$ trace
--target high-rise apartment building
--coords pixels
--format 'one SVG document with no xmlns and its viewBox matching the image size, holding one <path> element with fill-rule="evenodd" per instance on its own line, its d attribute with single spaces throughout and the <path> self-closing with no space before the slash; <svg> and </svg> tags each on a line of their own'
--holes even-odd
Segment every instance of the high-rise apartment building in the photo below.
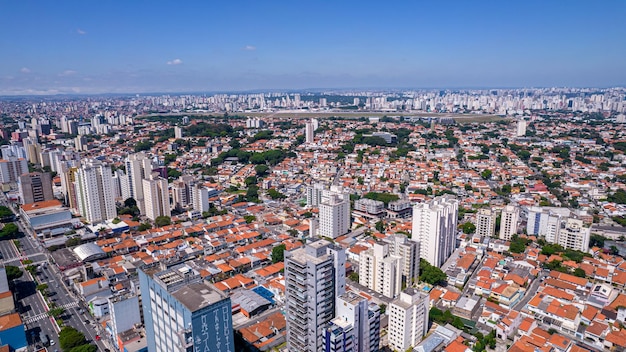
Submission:
<svg viewBox="0 0 626 352">
<path fill-rule="evenodd" d="M 388 310 L 389 314 L 388 335 L 389 347 L 394 350 L 401 351 L 406 351 L 411 347 L 415 347 L 421 340 L 428 330 L 428 318 L 430 299 L 428 294 L 422 293 L 412 287 L 402 292 L 398 298 L 390 303 Z"/>
<path fill-rule="evenodd" d="M 489 208 L 483 208 L 478 211 L 476 218 L 476 228 L 475 235 L 482 237 L 490 237 L 494 235 L 497 215 L 496 211 Z"/>
<path fill-rule="evenodd" d="M 361 252 L 359 260 L 359 283 L 364 286 L 389 298 L 394 298 L 400 292 L 402 285 L 402 269 L 401 264 L 402 258 L 395 256 L 389 255 L 389 246 L 386 244 L 380 244 L 376 243 L 372 249 Z"/>
<path fill-rule="evenodd" d="M 142 179 L 143 187 L 143 192 L 145 208 L 145 216 L 154 221 L 158 216 L 171 216 L 170 204 L 168 186 L 168 180 L 159 176 L 156 173 L 149 176 L 149 179 Z"/>
<path fill-rule="evenodd" d="M 516 136 L 518 137 L 522 137 L 526 135 L 527 124 L 526 120 L 522 119 L 521 119 L 517 121 Z"/>
<path fill-rule="evenodd" d="M 98 160 L 89 159 L 83 161 L 81 166 L 77 169 L 75 177 L 75 185 L 78 210 L 88 223 L 96 223 L 115 218 L 116 214 L 115 200 L 113 194 L 112 175 L 111 168 Z"/>
<path fill-rule="evenodd" d="M 175 126 L 174 129 L 175 138 L 178 139 L 182 139 L 183 137 L 183 129 L 181 127 L 177 126 Z"/>
<path fill-rule="evenodd" d="M 562 220 L 560 224 L 556 243 L 560 245 L 564 248 L 581 251 L 587 251 L 589 247 L 590 233 L 590 228 L 584 227 L 582 219 L 567 218 Z"/>
<path fill-rule="evenodd" d="M 8 183 L 17 182 L 20 176 L 25 173 L 28 173 L 28 164 L 27 160 L 23 158 L 14 157 L 10 157 L 6 159 L 0 159 L 0 183 Z"/>
<path fill-rule="evenodd" d="M 155 352 L 188 352 L 192 351 L 225 352 L 235 352 L 232 322 L 232 309 L 230 300 L 227 295 L 218 290 L 211 284 L 203 280 L 196 270 L 185 264 L 180 264 L 164 270 L 157 266 L 149 268 L 143 268 L 139 270 L 140 287 L 142 297 L 144 321 L 148 343 L 148 351 Z"/>
<path fill-rule="evenodd" d="M 52 186 L 51 174 L 46 172 L 44 173 L 35 172 L 31 173 L 27 173 L 20 176 L 18 184 L 22 204 L 27 204 L 54 199 L 54 196 Z"/>
<path fill-rule="evenodd" d="M 328 325 L 324 333 L 326 352 L 375 352 L 379 350 L 380 340 L 380 309 L 378 305 L 369 303 L 367 299 L 352 292 L 347 292 L 337 298 L 336 307 L 336 316 Z"/>
<path fill-rule="evenodd" d="M 287 347 L 289 351 L 310 352 L 323 352 L 325 347 L 324 336 L 324 331 L 329 321 L 335 317 L 335 305 L 337 297 L 345 293 L 345 267 L 346 257 L 345 250 L 325 240 L 320 240 L 308 244 L 303 248 L 285 252 L 285 305 L 287 324 Z"/>
<path fill-rule="evenodd" d="M 519 207 L 512 205 L 508 205 L 502 210 L 501 217 L 499 238 L 507 241 L 510 240 L 513 235 L 517 233 L 520 210 Z"/>
<path fill-rule="evenodd" d="M 193 210 L 197 211 L 201 213 L 208 211 L 210 207 L 209 196 L 210 190 L 206 186 L 199 184 L 195 184 L 191 189 L 192 198 Z"/>
<path fill-rule="evenodd" d="M 134 198 L 140 210 L 141 214 L 145 215 L 146 213 L 143 190 L 143 184 L 142 180 L 149 178 L 153 170 L 152 161 L 145 153 L 141 152 L 140 153 L 132 154 L 127 157 L 125 164 L 126 175 L 128 179 L 127 185 L 126 187 L 122 186 L 123 189 L 127 189 L 128 194 L 123 194 L 123 198 Z"/>
<path fill-rule="evenodd" d="M 420 257 L 426 260 L 432 265 L 439 267 L 448 259 L 456 247 L 457 220 L 458 214 L 458 201 L 454 196 L 446 194 L 446 195 L 436 197 L 428 202 L 416 204 L 413 209 L 412 240 L 420 242 Z"/>
<path fill-rule="evenodd" d="M 392 236 L 387 237 L 386 240 L 389 245 L 389 251 L 390 255 L 402 258 L 401 259 L 401 269 L 402 279 L 406 286 L 410 287 L 412 282 L 417 280 L 419 276 L 420 248 L 420 243 L 418 242 L 409 240 L 404 234 L 397 234 Z"/>
<path fill-rule="evenodd" d="M 312 207 L 316 207 L 321 203 L 322 199 L 322 197 L 325 187 L 323 184 L 319 183 L 315 183 L 307 188 L 307 192 L 306 196 L 307 206 Z"/>
<path fill-rule="evenodd" d="M 314 143 L 314 132 L 315 130 L 312 122 L 307 122 L 305 125 L 305 142 L 308 143 Z"/>
<path fill-rule="evenodd" d="M 347 233 L 350 229 L 350 202 L 348 194 L 332 192 L 326 196 L 323 195 L 321 203 L 319 205 L 319 228 L 318 232 L 319 236 L 324 237 L 336 238 Z"/>
</svg>

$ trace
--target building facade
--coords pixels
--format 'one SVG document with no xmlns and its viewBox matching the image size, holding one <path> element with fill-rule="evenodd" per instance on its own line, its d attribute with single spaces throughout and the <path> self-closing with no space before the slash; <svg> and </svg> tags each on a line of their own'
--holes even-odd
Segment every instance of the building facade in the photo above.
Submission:
<svg viewBox="0 0 626 352">
<path fill-rule="evenodd" d="M 370 304 L 367 299 L 352 292 L 347 292 L 337 298 L 336 309 L 336 316 L 328 325 L 324 333 L 325 351 L 330 352 L 375 352 L 379 350 L 380 340 L 380 308 L 375 304 Z"/>
<path fill-rule="evenodd" d="M 430 299 L 428 295 L 420 292 L 416 289 L 410 288 L 400 293 L 400 296 L 389 305 L 389 317 L 388 336 L 389 346 L 394 350 L 401 351 L 405 351 L 411 347 L 415 347 L 421 340 L 428 330 L 428 318 Z"/>
<path fill-rule="evenodd" d="M 330 321 L 334 318 L 336 298 L 345 293 L 345 267 L 346 257 L 345 250 L 325 240 L 321 240 L 307 244 L 304 248 L 285 252 L 285 305 L 287 324 L 287 347 L 289 351 L 314 352 L 324 352 L 325 344 L 324 331 Z"/>
<path fill-rule="evenodd" d="M 416 204 L 413 209 L 412 240 L 420 242 L 420 258 L 426 260 L 432 265 L 439 267 L 448 259 L 456 247 L 457 220 L 458 218 L 458 201 L 453 195 L 439 196 L 428 202 Z"/>
<path fill-rule="evenodd" d="M 142 180 L 145 212 L 146 217 L 154 221 L 158 216 L 171 216 L 170 202 L 169 199 L 168 183 L 167 179 L 152 174 L 149 179 Z"/>
<path fill-rule="evenodd" d="M 51 173 L 43 173 L 34 172 L 21 175 L 19 178 L 19 191 L 22 204 L 27 204 L 55 199 L 54 198 L 52 187 Z"/>
<path fill-rule="evenodd" d="M 319 236 L 324 237 L 336 238 L 349 232 L 350 228 L 350 202 L 348 194 L 341 194 L 333 193 L 322 197 L 323 199 L 319 205 L 319 227 L 318 232 Z"/>
<path fill-rule="evenodd" d="M 389 298 L 394 298 L 400 292 L 402 285 L 402 269 L 401 262 L 402 258 L 390 255 L 389 250 L 389 245 L 376 243 L 372 249 L 361 252 L 359 260 L 359 283 L 364 286 Z"/>
<path fill-rule="evenodd" d="M 235 352 L 232 322 L 231 303 L 227 295 L 218 290 L 211 284 L 203 280 L 198 272 L 186 264 L 180 264 L 164 270 L 158 266 L 139 269 L 139 275 L 143 306 L 144 321 L 148 343 L 148 351 L 161 352 L 205 352 Z"/>
<path fill-rule="evenodd" d="M 499 238 L 507 241 L 511 239 L 513 235 L 517 233 L 520 210 L 518 206 L 508 205 L 502 210 L 501 217 L 501 221 L 500 225 Z"/>
<path fill-rule="evenodd" d="M 497 216 L 496 211 L 488 208 L 483 208 L 478 211 L 476 218 L 476 235 L 483 237 L 489 237 L 493 236 L 495 232 L 496 218 Z"/>
<path fill-rule="evenodd" d="M 95 160 L 85 160 L 76 172 L 75 183 L 78 210 L 83 217 L 90 223 L 96 223 L 107 220 L 113 219 L 117 216 L 115 204 L 115 200 L 113 196 L 113 185 L 111 168 L 102 162 Z"/>
</svg>

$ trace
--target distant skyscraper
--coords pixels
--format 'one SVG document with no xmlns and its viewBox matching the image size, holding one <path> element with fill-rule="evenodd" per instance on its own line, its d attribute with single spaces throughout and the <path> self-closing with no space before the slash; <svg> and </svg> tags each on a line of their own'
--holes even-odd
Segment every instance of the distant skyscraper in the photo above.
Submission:
<svg viewBox="0 0 626 352">
<path fill-rule="evenodd" d="M 500 229 L 499 238 L 505 240 L 510 240 L 513 235 L 517 233 L 517 230 L 520 210 L 518 206 L 508 205 L 502 210 L 501 217 L 501 222 Z"/>
<path fill-rule="evenodd" d="M 21 175 L 19 179 L 19 188 L 21 200 L 23 204 L 27 204 L 55 199 L 54 198 L 52 187 L 51 174 L 49 173 L 42 173 L 34 172 Z"/>
<path fill-rule="evenodd" d="M 359 283 L 364 286 L 389 298 L 394 298 L 400 292 L 402 285 L 402 269 L 401 264 L 402 258 L 390 255 L 388 245 L 384 245 L 376 243 L 372 249 L 361 252 L 359 260 Z"/>
<path fill-rule="evenodd" d="M 421 340 L 428 330 L 428 318 L 430 299 L 429 295 L 421 292 L 413 288 L 409 288 L 401 293 L 399 297 L 390 304 L 388 309 L 389 315 L 388 337 L 389 345 L 393 350 L 402 351 L 406 351 L 411 347 L 415 347 Z"/>
<path fill-rule="evenodd" d="M 102 162 L 95 160 L 84 160 L 81 166 L 76 172 L 75 183 L 78 209 L 81 215 L 90 223 L 97 223 L 106 220 L 115 218 L 117 214 L 113 194 L 113 185 L 111 168 Z"/>
<path fill-rule="evenodd" d="M 526 120 L 522 119 L 519 119 L 517 123 L 517 128 L 516 133 L 517 137 L 521 137 L 526 135 L 526 130 L 527 124 Z"/>
<path fill-rule="evenodd" d="M 324 332 L 328 322 L 334 318 L 336 298 L 345 293 L 345 265 L 346 259 L 345 250 L 325 240 L 321 240 L 307 244 L 304 248 L 285 252 L 285 305 L 287 324 L 287 347 L 289 351 L 308 352 L 323 352 L 325 347 L 324 338 Z"/>
<path fill-rule="evenodd" d="M 380 340 L 380 309 L 378 305 L 369 303 L 367 299 L 352 292 L 348 292 L 339 296 L 336 303 L 336 316 L 329 324 L 325 331 L 325 352 L 375 352 L 379 350 Z"/>
<path fill-rule="evenodd" d="M 495 231 L 495 225 L 497 216 L 496 212 L 491 209 L 484 208 L 479 210 L 476 216 L 476 235 L 483 237 L 490 237 L 494 235 Z"/>
<path fill-rule="evenodd" d="M 168 187 L 168 180 L 157 175 L 153 174 L 147 179 L 142 180 L 143 191 L 145 206 L 145 216 L 154 221 L 158 216 L 171 216 L 171 212 L 170 205 Z"/>
<path fill-rule="evenodd" d="M 315 130 L 312 122 L 307 122 L 305 126 L 305 142 L 311 144 L 309 143 L 314 143 L 314 132 Z"/>
<path fill-rule="evenodd" d="M 174 129 L 175 137 L 176 139 L 180 139 L 183 138 L 183 129 L 181 127 L 177 126 L 175 126 Z"/>
<path fill-rule="evenodd" d="M 319 205 L 319 236 L 324 237 L 336 238 L 349 232 L 350 228 L 350 204 L 349 195 L 341 193 L 332 193 L 325 197 Z"/>
<path fill-rule="evenodd" d="M 450 195 L 439 196 L 428 202 L 416 204 L 413 210 L 412 240 L 420 242 L 420 246 L 421 258 L 426 260 L 432 265 L 439 267 L 448 259 L 456 247 L 457 220 L 458 212 L 458 202 L 454 196 Z"/>
<path fill-rule="evenodd" d="M 218 290 L 214 286 L 203 280 L 198 272 L 187 265 L 183 264 L 162 271 L 159 267 L 139 269 L 140 288 L 142 296 L 144 321 L 148 343 L 148 351 L 159 352 L 188 352 L 192 351 L 223 352 L 235 352 L 232 322 L 232 309 L 230 300 L 227 295 Z"/>
<path fill-rule="evenodd" d="M 327 99 L 325 98 L 320 98 L 319 103 L 320 107 L 327 107 Z"/>
</svg>

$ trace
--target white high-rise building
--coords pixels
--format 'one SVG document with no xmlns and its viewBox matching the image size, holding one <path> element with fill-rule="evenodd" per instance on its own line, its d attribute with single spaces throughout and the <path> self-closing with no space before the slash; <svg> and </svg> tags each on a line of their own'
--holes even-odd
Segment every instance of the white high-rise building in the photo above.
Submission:
<svg viewBox="0 0 626 352">
<path fill-rule="evenodd" d="M 328 325 L 325 331 L 325 351 L 330 352 L 374 352 L 379 350 L 380 340 L 380 309 L 378 305 L 371 303 L 365 298 L 353 292 L 348 292 L 339 296 L 336 303 L 336 316 Z"/>
<path fill-rule="evenodd" d="M 183 138 L 183 129 L 181 127 L 177 126 L 175 126 L 174 129 L 175 137 L 176 139 L 180 139 Z"/>
<path fill-rule="evenodd" d="M 146 213 L 143 190 L 143 184 L 142 180 L 149 178 L 153 170 L 152 161 L 145 153 L 141 152 L 140 153 L 132 154 L 128 156 L 125 162 L 126 175 L 128 178 L 128 194 L 123 194 L 123 199 L 132 198 L 136 201 L 141 213 L 145 215 Z"/>
<path fill-rule="evenodd" d="M 508 205 L 502 210 L 501 217 L 501 222 L 500 229 L 499 238 L 505 240 L 510 240 L 513 235 L 517 233 L 520 210 L 518 206 Z"/>
<path fill-rule="evenodd" d="M 386 240 L 389 244 L 389 251 L 390 255 L 399 257 L 401 258 L 402 278 L 407 287 L 411 286 L 411 283 L 419 278 L 419 270 L 420 248 L 419 242 L 409 240 L 404 234 L 397 234 L 396 235 L 387 237 Z"/>
<path fill-rule="evenodd" d="M 154 174 L 150 178 L 142 180 L 145 205 L 145 216 L 154 221 L 158 216 L 171 216 L 170 201 L 169 202 L 168 180 Z"/>
<path fill-rule="evenodd" d="M 201 213 L 208 211 L 210 207 L 209 196 L 209 189 L 203 185 L 197 184 L 191 188 L 193 205 L 193 209 Z"/>
<path fill-rule="evenodd" d="M 316 207 L 320 204 L 322 200 L 322 196 L 324 189 L 325 188 L 323 184 L 319 183 L 316 183 L 311 186 L 307 187 L 307 193 L 306 198 L 307 202 L 307 206 L 314 207 Z"/>
<path fill-rule="evenodd" d="M 394 298 L 400 292 L 402 285 L 402 271 L 401 262 L 402 258 L 390 255 L 388 245 L 375 243 L 372 249 L 361 252 L 359 259 L 359 283 L 364 286 L 389 298 Z"/>
<path fill-rule="evenodd" d="M 76 198 L 78 210 L 88 223 L 96 223 L 112 219 L 116 217 L 116 211 L 111 168 L 107 165 L 97 160 L 89 159 L 83 161 L 81 166 L 76 170 L 75 180 Z"/>
<path fill-rule="evenodd" d="M 523 119 L 520 119 L 519 121 L 518 119 L 516 133 L 517 137 L 522 137 L 526 135 L 527 122 Z"/>
<path fill-rule="evenodd" d="M 349 195 L 345 194 L 331 193 L 326 198 L 323 194 L 323 199 L 319 206 L 319 236 L 324 237 L 336 238 L 345 234 L 350 231 L 350 204 Z"/>
<path fill-rule="evenodd" d="M 434 266 L 441 267 L 450 256 L 456 247 L 457 222 L 458 212 L 458 201 L 454 196 L 446 194 L 446 195 L 436 197 L 428 202 L 416 204 L 413 209 L 412 240 L 420 242 L 420 258 L 424 259 Z"/>
<path fill-rule="evenodd" d="M 315 130 L 312 122 L 307 122 L 305 125 L 305 142 L 309 144 L 314 143 L 314 132 Z"/>
<path fill-rule="evenodd" d="M 28 163 L 26 159 L 22 158 L 14 157 L 9 158 L 0 160 L 0 183 L 6 183 L 17 182 L 22 174 L 28 173 Z"/>
<path fill-rule="evenodd" d="M 336 298 L 345 293 L 345 269 L 346 255 L 344 249 L 324 240 L 320 240 L 315 242 L 309 243 L 303 248 L 285 252 L 285 304 L 287 328 L 287 347 L 289 351 L 308 352 L 324 352 L 324 330 L 335 315 Z"/>
<path fill-rule="evenodd" d="M 394 350 L 401 351 L 406 351 L 411 347 L 415 347 L 421 340 L 428 330 L 428 318 L 430 299 L 428 294 L 424 294 L 413 288 L 410 288 L 400 293 L 397 299 L 390 303 L 388 310 L 389 314 L 388 333 L 389 346 Z"/>
<path fill-rule="evenodd" d="M 313 127 L 313 131 L 316 131 L 319 127 L 319 120 L 314 118 L 310 120 L 312 121 L 311 122 Z"/>
<path fill-rule="evenodd" d="M 475 232 L 477 236 L 486 237 L 490 237 L 494 235 L 495 231 L 495 226 L 497 214 L 494 210 L 487 208 L 483 208 L 478 211 L 476 218 L 476 230 Z"/>
<path fill-rule="evenodd" d="M 590 232 L 590 228 L 584 227 L 583 220 L 571 218 L 562 220 L 559 230 L 557 243 L 564 248 L 586 252 L 589 248 Z"/>
</svg>

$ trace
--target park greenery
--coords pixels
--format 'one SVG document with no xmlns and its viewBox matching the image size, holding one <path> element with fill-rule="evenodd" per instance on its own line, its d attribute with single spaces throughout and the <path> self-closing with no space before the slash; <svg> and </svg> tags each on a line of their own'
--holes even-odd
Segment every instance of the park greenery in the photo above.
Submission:
<svg viewBox="0 0 626 352">
<path fill-rule="evenodd" d="M 419 280 L 428 283 L 432 285 L 445 285 L 447 280 L 447 276 L 442 270 L 435 266 L 433 266 L 424 259 L 420 259 L 420 273 Z"/>
</svg>

